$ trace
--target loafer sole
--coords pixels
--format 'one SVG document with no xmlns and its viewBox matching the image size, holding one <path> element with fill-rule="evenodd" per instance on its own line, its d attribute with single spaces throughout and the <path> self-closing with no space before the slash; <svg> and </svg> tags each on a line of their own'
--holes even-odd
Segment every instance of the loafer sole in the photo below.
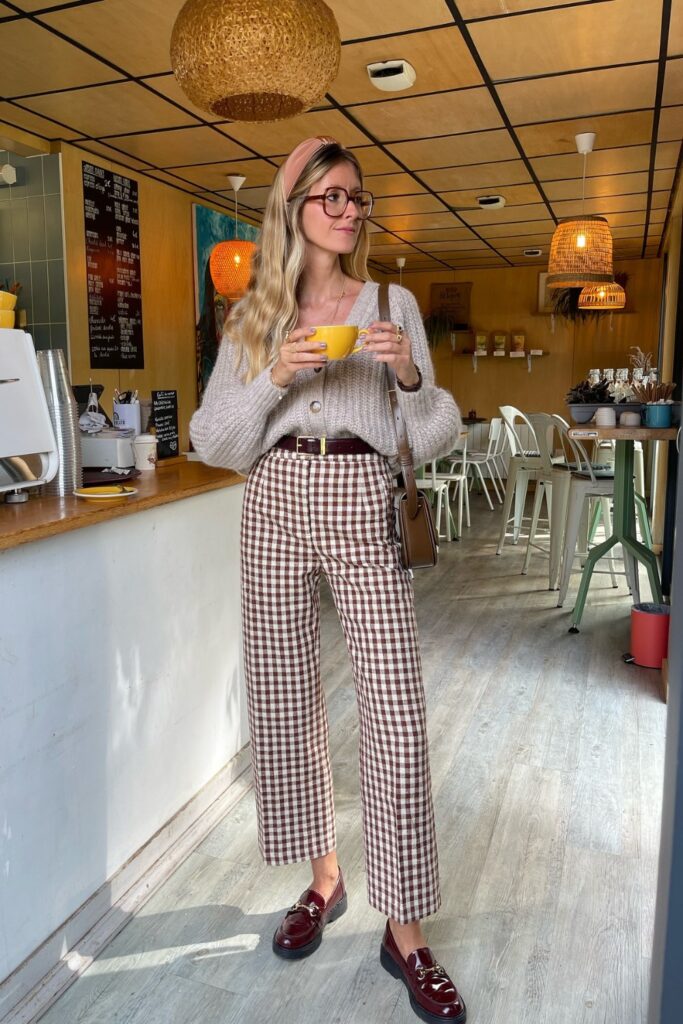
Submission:
<svg viewBox="0 0 683 1024">
<path fill-rule="evenodd" d="M 272 946 L 273 952 L 281 958 L 293 960 L 308 957 L 318 949 L 322 941 L 324 928 L 322 929 L 311 942 L 301 947 L 289 948 L 283 946 L 276 941 L 276 936 L 273 937 Z M 346 912 L 348 903 L 346 892 L 327 917 L 325 927 L 340 917 Z"/>
<path fill-rule="evenodd" d="M 465 1024 L 467 1016 L 466 1008 L 463 1002 L 463 1010 L 457 1017 L 445 1017 L 440 1014 L 431 1013 L 418 1003 L 403 972 L 382 944 L 380 951 L 380 962 L 386 971 L 404 984 L 408 992 L 412 1009 L 418 1017 L 429 1024 L 434 1024 L 439 1021 L 443 1024 Z"/>
</svg>

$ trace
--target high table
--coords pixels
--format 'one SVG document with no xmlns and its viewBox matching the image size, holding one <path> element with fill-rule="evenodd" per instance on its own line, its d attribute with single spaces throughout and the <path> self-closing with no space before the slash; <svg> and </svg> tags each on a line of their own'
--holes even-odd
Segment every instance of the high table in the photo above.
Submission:
<svg viewBox="0 0 683 1024">
<path fill-rule="evenodd" d="M 577 632 L 582 616 L 591 576 L 597 562 L 616 544 L 622 544 L 625 557 L 630 556 L 646 566 L 653 599 L 660 604 L 663 600 L 658 567 L 655 554 L 637 539 L 635 521 L 634 476 L 634 441 L 674 441 L 679 433 L 677 428 L 658 429 L 643 427 L 591 427 L 575 427 L 568 431 L 569 436 L 577 440 L 615 440 L 614 493 L 614 510 L 611 536 L 591 550 L 586 560 L 572 617 L 570 632 Z"/>
</svg>

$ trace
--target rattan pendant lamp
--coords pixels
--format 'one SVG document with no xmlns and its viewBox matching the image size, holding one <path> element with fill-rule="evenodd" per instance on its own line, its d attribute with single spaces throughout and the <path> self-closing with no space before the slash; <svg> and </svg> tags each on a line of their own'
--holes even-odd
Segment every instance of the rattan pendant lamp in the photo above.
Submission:
<svg viewBox="0 0 683 1024">
<path fill-rule="evenodd" d="M 211 278 L 218 293 L 234 301 L 243 295 L 248 285 L 251 272 L 251 258 L 256 247 L 254 242 L 237 238 L 238 228 L 237 210 L 238 206 L 237 193 L 246 179 L 240 175 L 230 175 L 229 179 L 235 195 L 235 238 L 215 245 L 209 258 Z"/>
<path fill-rule="evenodd" d="M 614 280 L 604 284 L 596 284 L 584 287 L 579 296 L 578 305 L 580 309 L 609 311 L 623 309 L 626 303 L 626 296 L 624 288 Z"/>
<path fill-rule="evenodd" d="M 613 249 L 611 232 L 605 217 L 584 215 L 586 160 L 587 154 L 592 151 L 596 133 L 582 133 L 575 136 L 578 151 L 583 157 L 582 214 L 578 217 L 565 218 L 559 221 L 551 242 L 548 271 L 547 286 L 552 289 L 585 287 L 594 284 L 607 284 L 613 282 Z"/>
<path fill-rule="evenodd" d="M 248 122 L 276 121 L 296 116 L 322 100 L 338 72 L 340 57 L 340 34 L 334 14 L 323 0 L 188 0 L 179 13 L 172 30 L 170 51 L 172 69 L 182 89 L 194 104 L 221 117 Z"/>
</svg>

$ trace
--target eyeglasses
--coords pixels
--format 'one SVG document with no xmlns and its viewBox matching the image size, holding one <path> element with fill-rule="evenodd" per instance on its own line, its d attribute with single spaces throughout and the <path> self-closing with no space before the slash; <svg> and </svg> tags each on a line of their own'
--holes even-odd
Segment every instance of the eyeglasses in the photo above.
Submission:
<svg viewBox="0 0 683 1024">
<path fill-rule="evenodd" d="M 342 187 L 329 187 L 323 194 L 309 195 L 302 201 L 322 200 L 324 213 L 331 218 L 340 218 L 345 212 L 350 201 L 355 205 L 360 220 L 368 219 L 372 211 L 374 200 L 374 195 L 370 191 L 361 190 L 351 194 Z"/>
</svg>

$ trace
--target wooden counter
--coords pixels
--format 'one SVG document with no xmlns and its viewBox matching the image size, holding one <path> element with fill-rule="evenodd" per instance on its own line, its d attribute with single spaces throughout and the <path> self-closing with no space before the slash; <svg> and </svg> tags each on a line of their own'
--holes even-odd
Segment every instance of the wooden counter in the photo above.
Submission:
<svg viewBox="0 0 683 1024">
<path fill-rule="evenodd" d="M 209 467 L 198 461 L 178 461 L 171 465 L 158 467 L 155 472 L 144 473 L 129 483 L 139 491 L 134 496 L 118 500 L 90 501 L 73 496 L 32 498 L 26 503 L 15 505 L 0 503 L 0 550 L 12 548 L 26 543 L 126 516 L 195 495 L 241 483 L 245 479 L 235 472 Z"/>
</svg>

